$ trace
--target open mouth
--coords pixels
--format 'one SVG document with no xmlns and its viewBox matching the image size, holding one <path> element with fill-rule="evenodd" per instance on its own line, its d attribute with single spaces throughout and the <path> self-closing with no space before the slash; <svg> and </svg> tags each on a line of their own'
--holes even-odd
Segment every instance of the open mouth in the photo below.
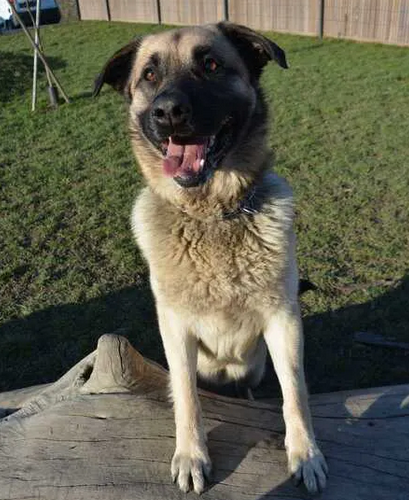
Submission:
<svg viewBox="0 0 409 500">
<path fill-rule="evenodd" d="M 182 187 L 196 187 L 206 182 L 211 176 L 213 172 L 218 166 L 226 154 L 232 142 L 233 134 L 232 121 L 229 117 L 223 123 L 219 131 L 216 135 L 208 136 L 181 136 L 173 135 L 169 137 L 161 143 L 161 149 L 164 156 L 163 163 L 164 174 L 172 178 Z"/>
</svg>

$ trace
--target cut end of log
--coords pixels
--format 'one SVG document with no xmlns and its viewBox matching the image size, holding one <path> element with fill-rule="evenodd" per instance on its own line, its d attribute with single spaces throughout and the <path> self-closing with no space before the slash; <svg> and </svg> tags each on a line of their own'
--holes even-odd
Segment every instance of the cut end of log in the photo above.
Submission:
<svg viewBox="0 0 409 500">
<path fill-rule="evenodd" d="M 134 349 L 128 340 L 122 336 L 111 334 L 106 334 L 101 336 L 98 342 L 95 361 L 93 368 L 88 379 L 80 389 L 81 394 L 116 393 L 137 392 L 142 389 L 145 393 L 149 388 L 154 389 L 163 386 L 167 379 L 167 372 L 162 368 L 150 362 L 146 361 L 140 353 Z"/>
<path fill-rule="evenodd" d="M 105 334 L 99 338 L 96 350 L 84 358 L 53 384 L 46 385 L 21 391 L 21 396 L 15 397 L 7 407 L 1 408 L 0 416 L 6 420 L 26 417 L 38 413 L 51 406 L 61 401 L 66 400 L 81 394 L 98 394 L 121 393 L 147 394 L 153 391 L 160 390 L 167 386 L 168 374 L 166 370 L 152 361 L 147 360 L 137 351 L 133 347 L 125 337 L 113 334 Z"/>
</svg>

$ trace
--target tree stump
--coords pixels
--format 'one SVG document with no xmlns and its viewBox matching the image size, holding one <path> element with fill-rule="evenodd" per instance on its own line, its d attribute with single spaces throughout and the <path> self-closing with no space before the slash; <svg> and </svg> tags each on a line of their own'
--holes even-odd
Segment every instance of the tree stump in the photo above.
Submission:
<svg viewBox="0 0 409 500">
<path fill-rule="evenodd" d="M 142 357 L 123 336 L 105 335 L 99 339 L 97 350 L 82 360 L 54 384 L 0 394 L 0 408 L 5 416 L 0 422 L 0 500 L 165 500 L 195 498 L 195 493 L 183 494 L 170 480 L 170 463 L 174 448 L 174 423 L 172 406 L 168 400 L 167 371 Z M 330 466 L 329 484 L 321 500 L 407 500 L 409 496 L 409 385 L 311 397 L 311 405 L 317 437 Z M 284 426 L 279 402 L 260 403 L 227 398 L 200 391 L 200 396 L 215 478 L 201 497 L 205 500 L 233 500 L 304 499 L 308 497 L 303 490 L 294 486 L 288 476 L 283 441 Z"/>
</svg>

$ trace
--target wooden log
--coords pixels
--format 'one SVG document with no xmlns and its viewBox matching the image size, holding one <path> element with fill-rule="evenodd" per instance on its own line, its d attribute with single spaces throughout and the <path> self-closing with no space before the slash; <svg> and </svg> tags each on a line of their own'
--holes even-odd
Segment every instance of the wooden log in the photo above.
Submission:
<svg viewBox="0 0 409 500">
<path fill-rule="evenodd" d="M 85 358 L 54 384 L 0 394 L 0 405 L 5 415 L 13 408 L 21 408 L 0 421 L 0 499 L 5 500 L 165 500 L 195 498 L 195 493 L 183 494 L 170 481 L 170 462 L 174 449 L 174 424 L 172 407 L 168 400 L 167 372 L 157 365 L 144 359 L 123 337 L 105 334 L 99 341 L 97 350 Z M 330 475 L 328 487 L 320 498 L 324 500 L 407 500 L 409 487 L 409 385 L 311 397 L 311 403 L 317 437 L 329 463 Z M 214 469 L 214 480 L 202 496 L 204 500 L 230 500 L 306 499 L 304 491 L 294 486 L 288 476 L 283 441 L 284 428 L 279 402 L 261 403 L 225 398 L 201 391 L 200 396 Z"/>
</svg>

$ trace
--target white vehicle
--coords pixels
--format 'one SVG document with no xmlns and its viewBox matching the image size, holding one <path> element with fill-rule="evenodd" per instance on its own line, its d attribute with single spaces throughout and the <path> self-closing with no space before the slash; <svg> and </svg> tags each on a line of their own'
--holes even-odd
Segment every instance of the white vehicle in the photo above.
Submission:
<svg viewBox="0 0 409 500">
<path fill-rule="evenodd" d="M 3 30 L 9 29 L 11 27 L 11 23 L 12 13 L 11 9 L 7 3 L 6 0 L 0 0 L 0 31 Z"/>
<path fill-rule="evenodd" d="M 0 15 L 0 34 L 2 30 L 3 31 L 7 29 L 7 25 L 6 20 L 2 17 Z"/>
<path fill-rule="evenodd" d="M 60 21 L 60 12 L 57 4 L 55 0 L 40 0 L 40 24 L 46 24 Z M 27 25 L 31 25 L 31 19 L 28 11 L 29 9 L 35 20 L 36 12 L 36 0 L 10 0 L 23 22 Z M 4 29 L 9 29 L 18 27 L 19 23 L 13 14 L 12 10 L 6 0 L 0 0 L 0 18 L 3 18 Z"/>
</svg>

